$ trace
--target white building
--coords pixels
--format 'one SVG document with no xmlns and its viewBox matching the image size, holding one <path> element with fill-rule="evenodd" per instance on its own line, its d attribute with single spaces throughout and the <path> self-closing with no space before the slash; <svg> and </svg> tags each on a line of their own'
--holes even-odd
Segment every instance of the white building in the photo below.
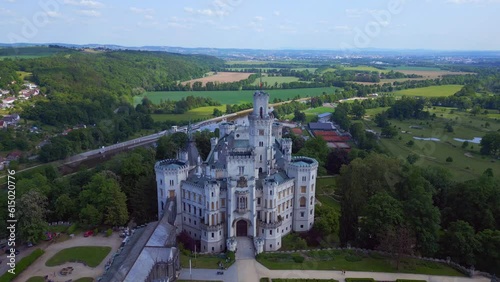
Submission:
<svg viewBox="0 0 500 282">
<path fill-rule="evenodd" d="M 249 116 L 249 125 L 239 125 L 229 122 L 220 125 L 220 138 L 211 138 L 211 151 L 206 161 L 202 162 L 192 141 L 180 155 L 179 159 L 158 161 L 155 166 L 158 198 L 158 212 L 160 219 L 168 197 L 176 197 L 177 205 L 176 225 L 179 231 L 186 231 L 193 239 L 201 241 L 201 252 L 220 252 L 226 249 L 235 250 L 235 237 L 242 236 L 253 238 L 257 252 L 277 250 L 281 248 L 281 238 L 292 231 L 300 232 L 311 230 L 314 220 L 315 187 L 318 163 L 315 159 L 304 157 L 292 157 L 292 139 L 282 138 L 282 126 L 275 121 L 268 107 L 269 94 L 258 90 L 254 95 L 254 110 Z"/>
</svg>

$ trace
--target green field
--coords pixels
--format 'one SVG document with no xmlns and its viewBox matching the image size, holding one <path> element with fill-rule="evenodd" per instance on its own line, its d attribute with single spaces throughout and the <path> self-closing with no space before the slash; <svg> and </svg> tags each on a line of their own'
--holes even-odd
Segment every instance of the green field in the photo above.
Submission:
<svg viewBox="0 0 500 282">
<path fill-rule="evenodd" d="M 343 67 L 343 69 L 347 70 L 364 71 L 372 71 L 383 72 L 387 72 L 390 70 L 384 70 L 380 69 L 370 66 L 358 66 L 354 67 Z"/>
<path fill-rule="evenodd" d="M 86 265 L 91 267 L 95 267 L 99 265 L 109 253 L 111 251 L 111 247 L 90 246 L 80 247 L 73 247 L 62 250 L 57 253 L 46 262 L 46 266 L 50 266 L 49 267 L 61 265 L 68 262 L 80 262 Z"/>
<path fill-rule="evenodd" d="M 180 261 L 181 267 L 185 268 L 189 268 L 189 263 L 190 259 L 192 268 L 211 269 L 218 269 L 218 263 L 223 262 L 225 267 L 228 268 L 235 262 L 233 260 L 226 264 L 225 261 L 225 254 L 200 254 L 195 257 L 185 255 L 184 253 L 180 253 Z"/>
<path fill-rule="evenodd" d="M 30 72 L 18 71 L 16 72 L 23 81 L 25 80 L 29 80 L 32 79 L 32 73 Z"/>
<path fill-rule="evenodd" d="M 162 122 L 167 120 L 179 122 L 182 121 L 193 121 L 202 120 L 206 119 L 213 118 L 213 108 L 217 108 L 223 112 L 227 111 L 226 110 L 226 106 L 210 106 L 206 107 L 202 107 L 191 110 L 183 114 L 150 114 L 154 121 Z"/>
<path fill-rule="evenodd" d="M 280 76 L 274 77 L 262 76 L 262 83 L 271 86 L 275 85 L 275 83 L 278 83 L 278 88 L 281 83 L 288 83 L 292 82 L 299 81 L 299 78 L 295 77 L 291 77 L 283 76 L 285 77 Z M 260 78 L 257 78 L 253 84 L 254 85 L 260 85 Z"/>
<path fill-rule="evenodd" d="M 419 155 L 420 159 L 415 164 L 425 167 L 430 166 L 439 166 L 449 169 L 455 177 L 455 180 L 462 181 L 478 177 L 487 169 L 491 168 L 495 171 L 500 171 L 500 162 L 496 161 L 488 156 L 479 155 L 480 144 L 470 143 L 468 148 L 465 149 L 461 148 L 462 143 L 453 139 L 456 138 L 470 140 L 476 137 L 481 137 L 490 131 L 496 131 L 500 129 L 500 120 L 496 120 L 484 115 L 473 116 L 466 112 L 462 112 L 451 108 L 437 107 L 429 111 L 436 114 L 436 119 L 426 121 L 418 120 L 408 120 L 402 121 L 394 120 L 390 120 L 391 126 L 396 126 L 399 132 L 398 136 L 392 139 L 381 138 L 379 143 L 381 147 L 391 154 L 392 156 L 404 159 L 411 153 Z M 375 111 L 380 112 L 378 109 L 371 109 L 367 110 L 368 119 L 364 121 L 366 127 L 379 132 L 381 129 L 370 119 L 374 116 Z M 429 138 L 437 138 L 441 141 L 432 141 L 416 140 L 412 137 Z M 451 122 L 454 130 L 453 132 L 449 132 L 444 128 L 447 122 Z M 406 145 L 411 139 L 414 143 L 413 147 Z M 447 157 L 452 157 L 453 162 L 446 162 Z M 419 126 L 421 129 L 410 128 L 410 126 Z M 489 125 L 487 129 L 485 126 L 487 121 Z"/>
<path fill-rule="evenodd" d="M 292 254 L 280 253 L 262 253 L 256 258 L 259 262 L 268 268 L 274 270 L 335 270 L 358 271 L 366 271 L 396 273 L 398 272 L 405 273 L 411 273 L 435 275 L 458 276 L 462 277 L 465 275 L 450 267 L 436 262 L 432 262 L 414 259 L 403 259 L 399 270 L 398 271 L 389 258 L 376 254 L 366 254 L 362 252 L 358 253 L 352 250 L 321 250 L 319 251 L 310 251 Z M 305 261 L 301 263 L 295 262 L 293 258 L 298 255 L 305 257 Z"/>
<path fill-rule="evenodd" d="M 218 101 L 223 104 L 234 104 L 249 103 L 253 101 L 253 96 L 254 90 L 244 90 L 240 91 L 165 91 L 147 92 L 143 95 L 134 97 L 134 106 L 140 103 L 143 97 L 147 96 L 153 103 L 158 104 L 162 100 L 171 99 L 169 100 L 177 101 L 187 96 L 210 97 Z M 312 88 L 292 89 L 266 90 L 270 95 L 270 101 L 272 102 L 274 98 L 277 98 L 285 100 L 291 99 L 299 95 L 302 98 L 322 95 L 324 91 L 329 94 L 333 93 L 336 88 L 334 87 L 325 87 L 323 88 Z"/>
<path fill-rule="evenodd" d="M 461 85 L 442 85 L 440 86 L 432 86 L 420 88 L 407 89 L 394 92 L 395 95 L 400 96 L 412 96 L 433 97 L 450 96 L 454 94 L 464 87 Z"/>
</svg>

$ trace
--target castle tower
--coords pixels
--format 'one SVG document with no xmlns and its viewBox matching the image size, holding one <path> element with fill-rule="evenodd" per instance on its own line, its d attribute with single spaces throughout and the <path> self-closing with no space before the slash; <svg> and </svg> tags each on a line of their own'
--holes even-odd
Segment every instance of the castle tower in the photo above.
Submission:
<svg viewBox="0 0 500 282">
<path fill-rule="evenodd" d="M 269 162 L 272 160 L 272 146 L 274 142 L 274 137 L 272 133 L 272 126 L 274 118 L 269 112 L 268 104 L 269 100 L 269 94 L 262 91 L 256 91 L 253 96 L 253 102 L 254 106 L 252 114 L 249 115 L 249 140 L 250 146 L 254 147 L 256 156 L 255 163 L 255 168 L 261 173 L 268 173 Z"/>
<path fill-rule="evenodd" d="M 293 208 L 293 218 L 292 229 L 297 232 L 309 231 L 312 227 L 314 222 L 315 187 L 318 166 L 318 162 L 314 159 L 306 157 L 293 157 L 289 163 L 287 169 L 288 176 L 295 178 Z"/>
<path fill-rule="evenodd" d="M 159 161 L 155 164 L 155 169 L 157 185 L 158 205 L 158 219 L 162 217 L 165 206 L 169 198 L 176 199 L 177 209 L 178 215 L 176 221 L 179 220 L 181 211 L 181 204 L 180 189 L 181 181 L 186 180 L 189 172 L 189 166 L 187 162 L 180 160 L 169 159 L 165 160 Z"/>
</svg>

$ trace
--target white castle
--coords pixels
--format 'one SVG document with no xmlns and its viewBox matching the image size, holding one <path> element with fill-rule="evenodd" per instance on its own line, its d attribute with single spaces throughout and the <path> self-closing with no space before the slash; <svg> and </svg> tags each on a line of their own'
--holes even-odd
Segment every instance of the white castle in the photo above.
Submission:
<svg viewBox="0 0 500 282">
<path fill-rule="evenodd" d="M 177 214 L 175 224 L 179 232 L 184 230 L 195 240 L 199 240 L 201 244 L 201 252 L 219 252 L 236 249 L 236 237 L 242 236 L 253 238 L 257 253 L 281 249 L 281 238 L 292 231 L 301 232 L 311 230 L 314 220 L 315 186 L 317 174 L 318 162 L 314 159 L 306 157 L 292 157 L 292 140 L 287 138 L 282 138 L 282 125 L 276 122 L 268 109 L 269 94 L 258 90 L 253 96 L 254 110 L 249 116 L 249 125 L 236 125 L 230 121 L 220 124 L 220 138 L 211 138 L 211 151 L 205 161 L 201 161 L 192 139 L 185 150 L 180 153 L 179 159 L 162 160 L 155 164 L 158 200 L 158 216 L 162 216 L 168 198 L 176 198 Z"/>
</svg>

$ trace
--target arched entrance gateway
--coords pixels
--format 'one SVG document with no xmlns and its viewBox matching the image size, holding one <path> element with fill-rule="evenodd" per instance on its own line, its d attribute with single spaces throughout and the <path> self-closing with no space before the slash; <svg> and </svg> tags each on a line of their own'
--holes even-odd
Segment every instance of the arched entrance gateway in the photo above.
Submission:
<svg viewBox="0 0 500 282">
<path fill-rule="evenodd" d="M 245 220 L 238 220 L 236 224 L 236 236 L 241 237 L 239 236 L 244 236 L 244 237 L 248 236 L 248 222 Z"/>
</svg>

